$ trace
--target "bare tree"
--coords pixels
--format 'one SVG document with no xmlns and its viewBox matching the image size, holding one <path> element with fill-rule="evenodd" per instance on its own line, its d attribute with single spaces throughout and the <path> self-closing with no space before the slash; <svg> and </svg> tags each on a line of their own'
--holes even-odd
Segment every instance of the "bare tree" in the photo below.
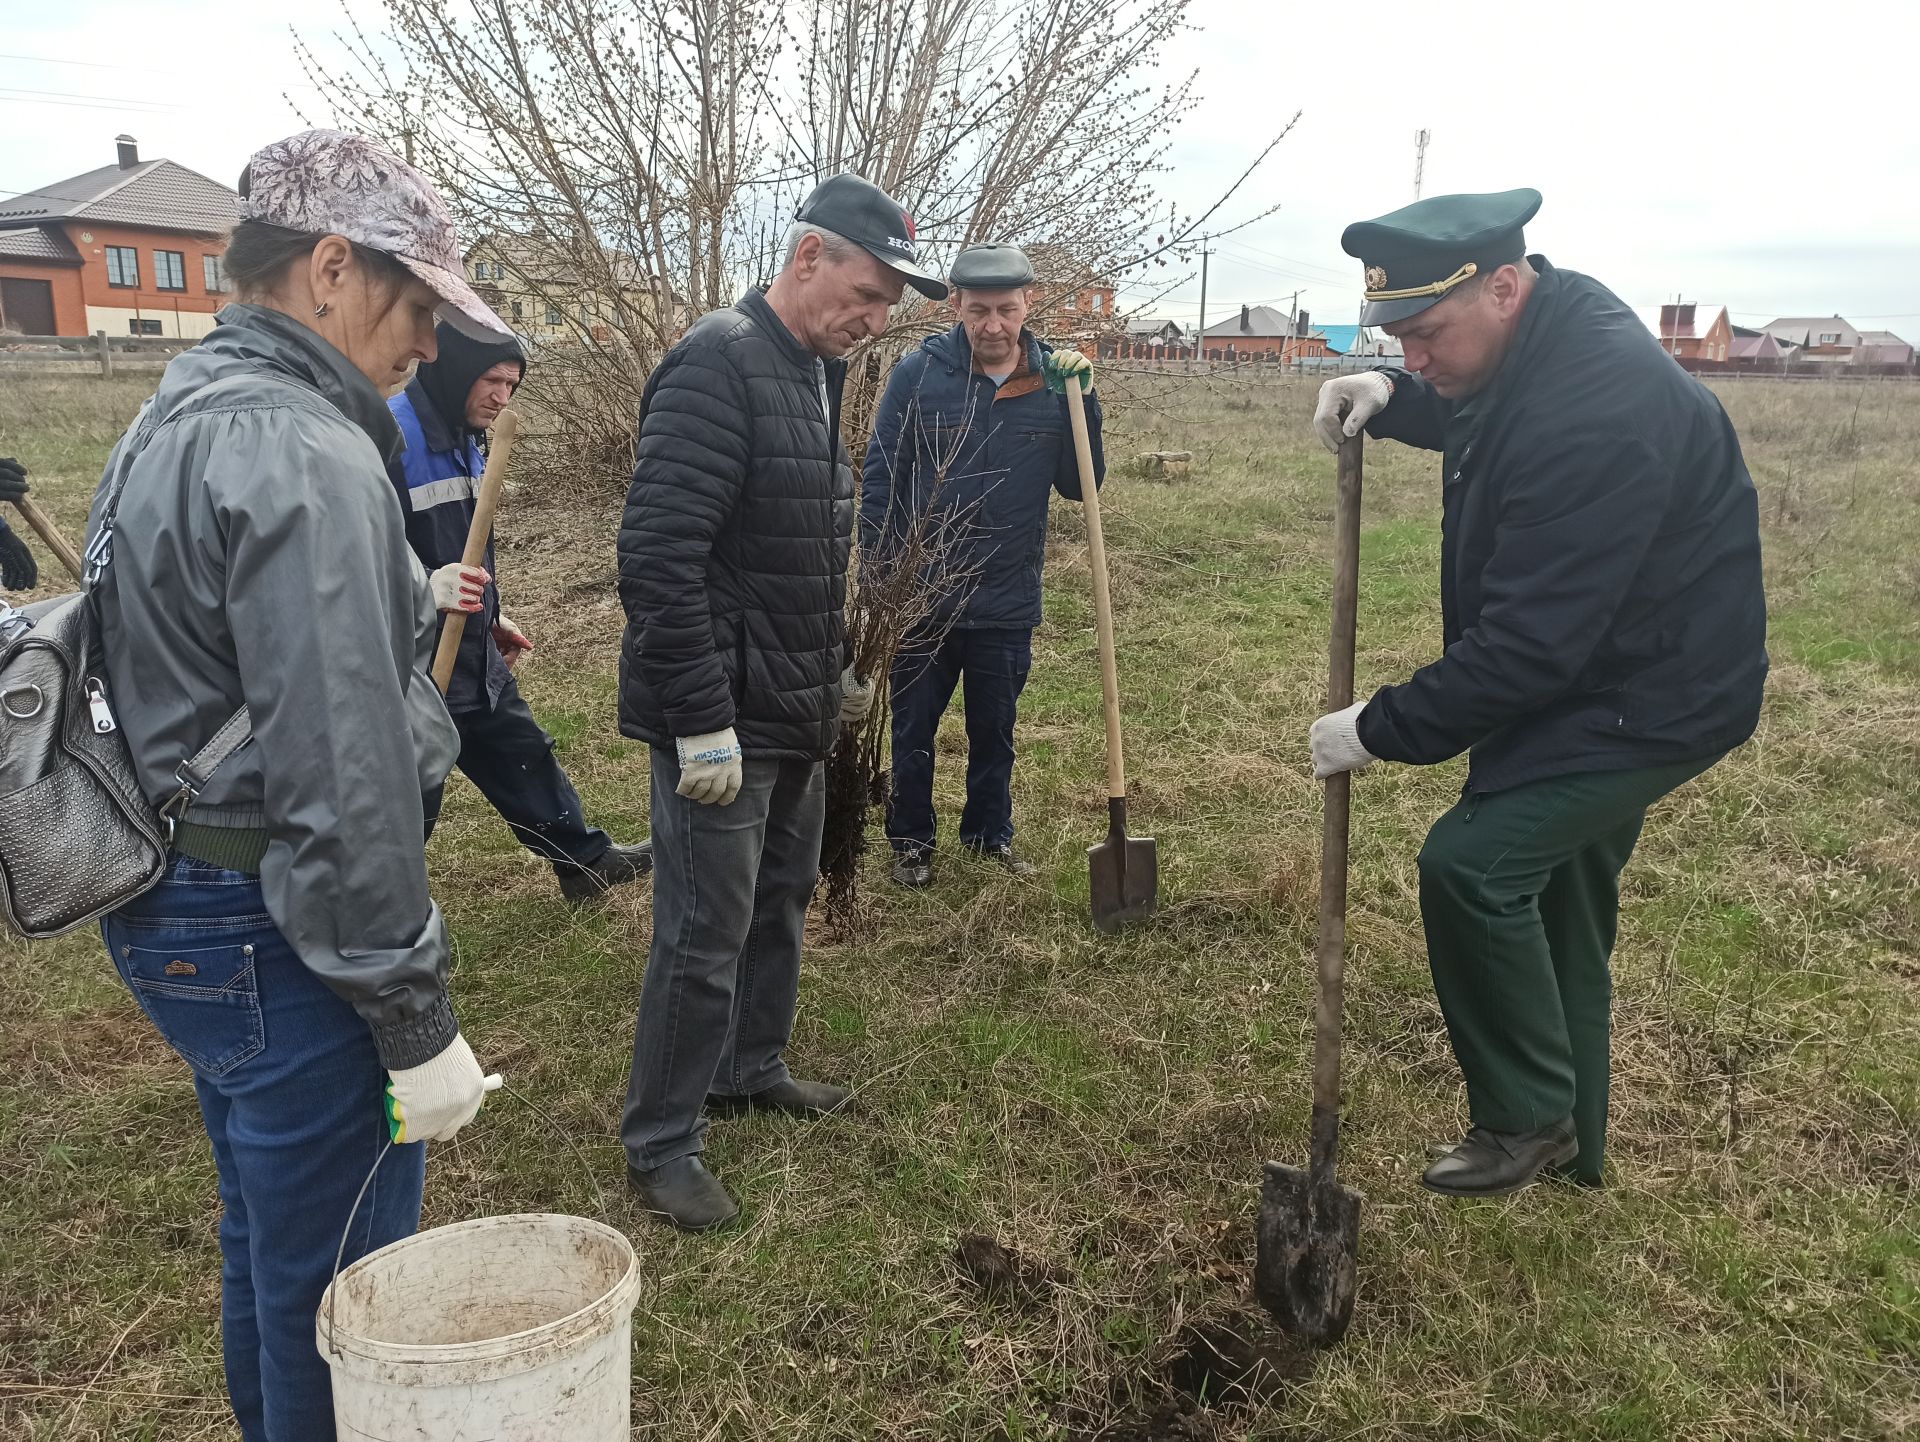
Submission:
<svg viewBox="0 0 1920 1442">
<path fill-rule="evenodd" d="M 409 152 L 456 206 L 466 238 L 489 237 L 502 286 L 564 316 L 567 344 L 544 347 L 527 385 L 556 421 L 544 453 L 573 473 L 625 477 L 645 378 L 692 315 L 730 302 L 748 282 L 769 279 L 796 202 L 823 177 L 853 169 L 902 200 L 938 260 L 976 239 L 1043 242 L 1080 258 L 1091 274 L 1119 278 L 1176 257 L 1193 224 L 1156 196 L 1170 134 L 1192 102 L 1192 77 L 1161 85 L 1151 78 L 1167 43 L 1184 24 L 1189 0 L 383 0 L 385 26 L 371 35 L 351 19 L 327 56 L 297 37 L 301 61 L 341 122 Z M 857 452 L 872 400 L 901 341 L 934 325 L 934 312 L 907 310 L 855 365 L 845 424 Z"/>
</svg>

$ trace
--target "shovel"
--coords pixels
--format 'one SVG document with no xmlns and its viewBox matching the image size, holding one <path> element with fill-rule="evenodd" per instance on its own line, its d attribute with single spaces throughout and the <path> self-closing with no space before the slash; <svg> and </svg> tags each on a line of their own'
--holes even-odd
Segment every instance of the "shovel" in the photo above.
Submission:
<svg viewBox="0 0 1920 1442">
<path fill-rule="evenodd" d="M 1092 920 L 1100 931 L 1110 933 L 1152 914 L 1157 907 L 1157 854 L 1154 839 L 1127 836 L 1126 797 L 1117 675 L 1109 587 L 1099 501 L 1084 410 L 1082 384 L 1070 377 L 1064 387 L 1081 483 L 1094 588 L 1097 635 L 1100 655 L 1108 758 L 1109 833 L 1104 841 L 1088 849 Z"/>
<path fill-rule="evenodd" d="M 470 568 L 482 567 L 510 455 L 520 422 L 516 411 L 508 407 L 500 412 L 493 426 L 487 461 L 479 487 L 475 512 L 466 541 L 461 564 Z M 447 614 L 432 669 L 432 678 L 443 695 L 448 691 L 468 617 L 466 612 L 452 611 Z"/>
<path fill-rule="evenodd" d="M 60 559 L 75 581 L 84 583 L 82 558 L 80 554 L 33 500 L 22 497 L 12 503 L 48 548 Z"/>
<path fill-rule="evenodd" d="M 1317 951 L 1318 993 L 1315 1013 L 1310 1165 L 1306 1171 L 1268 1161 L 1257 1222 L 1256 1297 L 1282 1327 L 1320 1345 L 1337 1342 L 1349 1326 L 1355 1293 L 1361 1195 L 1335 1180 L 1340 1124 L 1340 1063 L 1349 826 L 1350 774 L 1342 773 L 1326 780 Z M 1354 685 L 1363 436 L 1346 439 L 1339 449 L 1328 712 L 1351 705 Z"/>
</svg>

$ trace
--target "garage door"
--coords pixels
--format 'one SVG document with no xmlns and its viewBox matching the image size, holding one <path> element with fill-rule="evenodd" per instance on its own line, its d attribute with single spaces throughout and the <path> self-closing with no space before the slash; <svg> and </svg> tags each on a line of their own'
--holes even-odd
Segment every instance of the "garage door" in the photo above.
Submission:
<svg viewBox="0 0 1920 1442">
<path fill-rule="evenodd" d="M 0 278 L 0 329 L 28 335 L 55 335 L 54 307 L 51 281 L 36 279 Z"/>
</svg>

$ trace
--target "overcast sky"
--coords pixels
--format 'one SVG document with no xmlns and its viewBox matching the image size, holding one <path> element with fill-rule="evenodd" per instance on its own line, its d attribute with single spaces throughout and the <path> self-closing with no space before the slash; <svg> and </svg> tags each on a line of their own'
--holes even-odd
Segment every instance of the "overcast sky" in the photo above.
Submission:
<svg viewBox="0 0 1920 1442">
<path fill-rule="evenodd" d="M 1535 186 L 1546 198 L 1527 240 L 1557 264 L 1590 272 L 1639 307 L 1675 297 L 1727 304 L 1736 323 L 1758 325 L 1778 315 L 1841 313 L 1858 325 L 1920 339 L 1920 103 L 1914 85 L 1920 4 L 1831 0 L 1815 5 L 1664 0 L 1481 8 L 1423 4 L 1288 5 L 1274 0 L 1193 0 L 1194 31 L 1167 56 L 1170 75 L 1198 67 L 1201 104 L 1182 126 L 1162 192 L 1189 210 L 1206 206 L 1295 108 L 1302 123 L 1216 222 L 1222 230 L 1279 201 L 1280 213 L 1217 241 L 1209 278 L 1209 321 L 1244 303 L 1301 304 L 1319 322 L 1350 322 L 1357 311 L 1360 267 L 1339 249 L 1342 227 L 1412 200 L 1415 130 L 1428 129 L 1425 194 Z M 0 34 L 0 193 L 13 194 L 113 161 L 113 135 L 131 130 L 147 158 L 163 155 L 232 184 L 252 147 L 299 126 L 289 100 L 315 111 L 288 34 L 295 18 L 324 48 L 336 11 L 312 0 L 92 0 L 82 8 L 5 0 L 9 20 Z M 1188 325 L 1199 317 L 1198 274 L 1158 307 Z"/>
</svg>

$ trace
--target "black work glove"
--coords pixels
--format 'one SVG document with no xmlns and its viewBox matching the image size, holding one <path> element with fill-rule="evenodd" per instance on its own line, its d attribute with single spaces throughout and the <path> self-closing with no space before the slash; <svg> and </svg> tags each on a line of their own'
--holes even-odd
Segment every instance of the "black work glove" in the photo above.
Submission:
<svg viewBox="0 0 1920 1442">
<path fill-rule="evenodd" d="M 10 590 L 24 590 L 33 588 L 38 582 L 38 569 L 36 560 L 24 541 L 9 528 L 0 522 L 0 585 Z"/>
<path fill-rule="evenodd" d="M 26 497 L 29 488 L 26 479 L 26 471 L 18 460 L 10 457 L 0 457 L 0 502 L 14 502 Z"/>
</svg>

